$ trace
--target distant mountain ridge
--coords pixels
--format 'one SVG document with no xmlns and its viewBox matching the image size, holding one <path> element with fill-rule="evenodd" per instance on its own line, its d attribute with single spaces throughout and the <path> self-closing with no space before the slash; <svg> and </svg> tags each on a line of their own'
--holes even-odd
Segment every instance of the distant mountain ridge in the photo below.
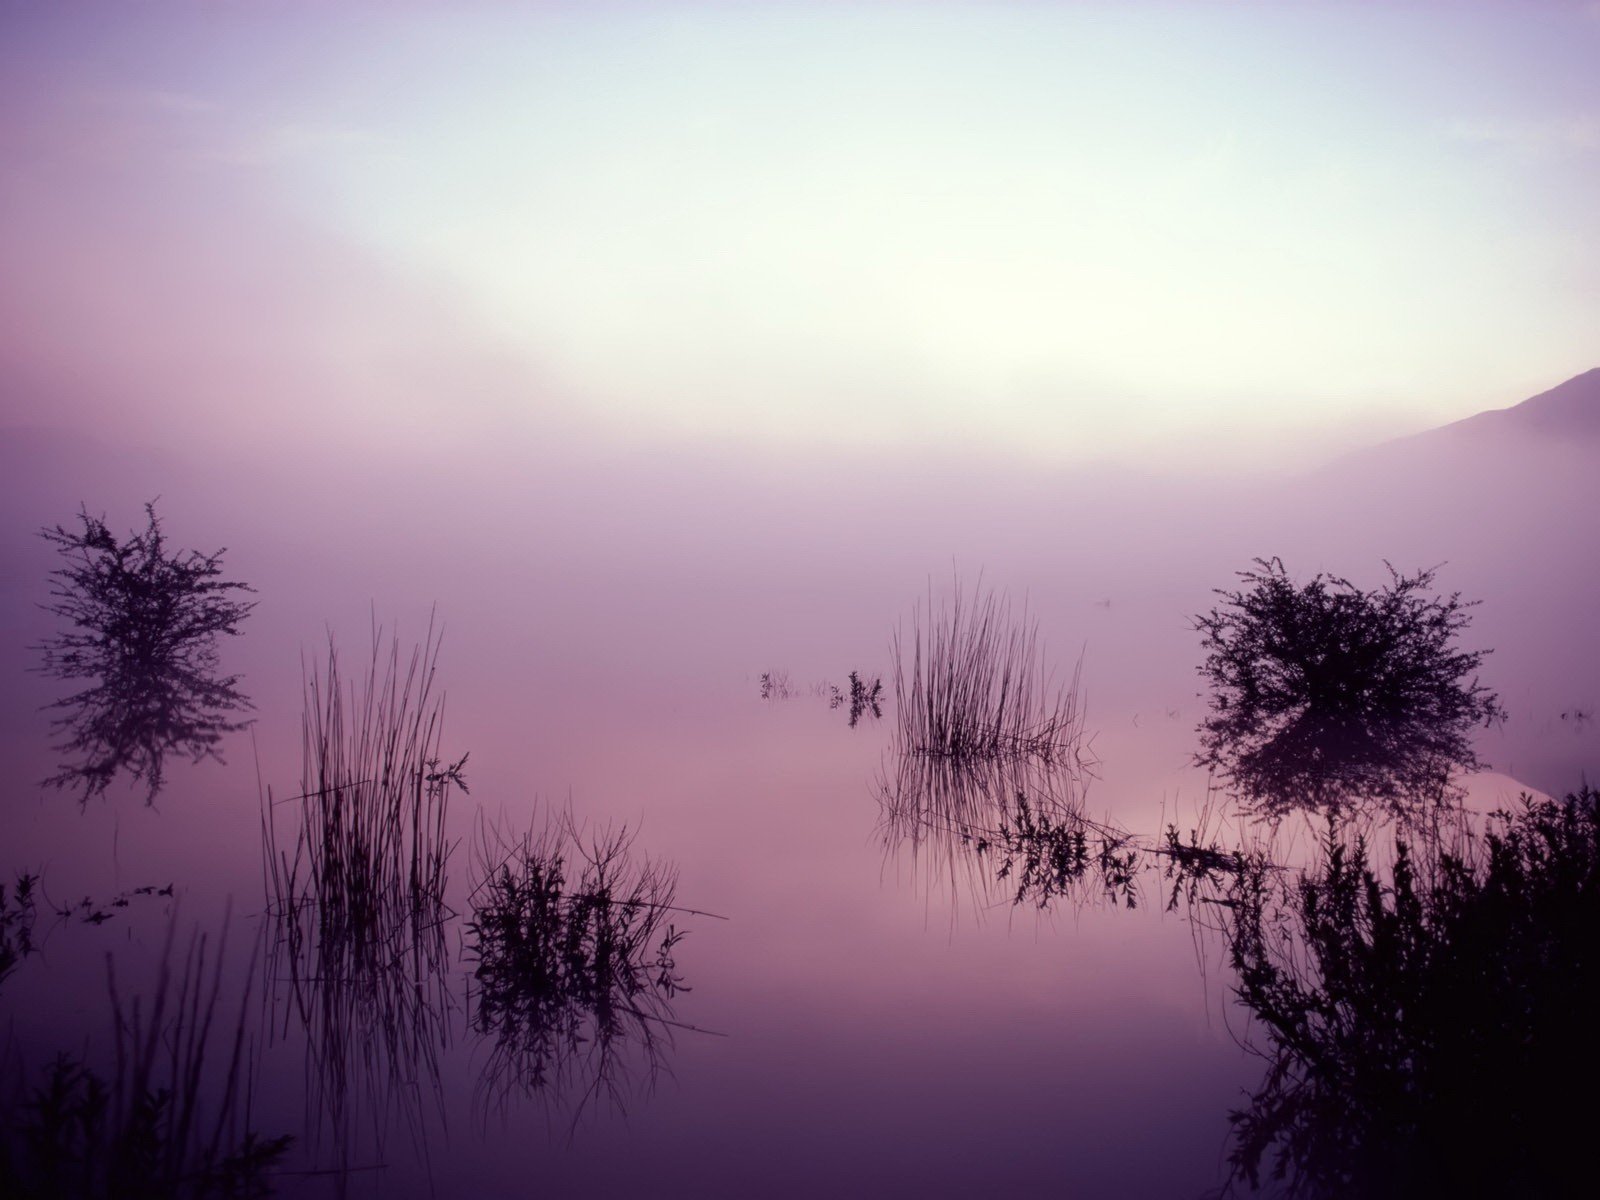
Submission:
<svg viewBox="0 0 1600 1200">
<path fill-rule="evenodd" d="M 1432 432 L 1438 434 L 1454 433 L 1472 435 L 1513 430 L 1567 437 L 1600 435 L 1600 366 L 1589 370 L 1520 403 L 1503 409 L 1489 410 L 1439 428 Z"/>
</svg>

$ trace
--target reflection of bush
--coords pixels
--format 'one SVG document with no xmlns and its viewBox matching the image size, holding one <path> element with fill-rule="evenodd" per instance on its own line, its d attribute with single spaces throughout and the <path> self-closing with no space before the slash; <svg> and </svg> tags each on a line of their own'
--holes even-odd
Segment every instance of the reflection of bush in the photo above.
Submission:
<svg viewBox="0 0 1600 1200">
<path fill-rule="evenodd" d="M 1330 812 L 1355 803 L 1376 803 L 1397 816 L 1449 798 L 1451 771 L 1479 766 L 1467 736 L 1473 727 L 1504 716 L 1496 697 L 1476 681 L 1476 672 L 1487 652 L 1461 652 L 1453 642 L 1469 621 L 1458 593 L 1441 600 L 1425 596 L 1433 571 L 1404 576 L 1392 570 L 1389 585 L 1368 593 L 1341 579 L 1319 575 L 1300 588 L 1292 583 L 1281 561 L 1272 558 L 1239 575 L 1249 587 L 1221 594 L 1226 603 L 1195 620 L 1208 656 L 1200 671 L 1213 684 L 1212 713 L 1201 725 L 1200 765 L 1216 769 L 1246 803 L 1264 816 L 1276 818 L 1302 806 Z"/>
<path fill-rule="evenodd" d="M 1262 864 L 1242 878 L 1224 921 L 1238 995 L 1265 1034 L 1268 1074 L 1246 1110 L 1234 1114 L 1233 1182 L 1258 1185 L 1265 1163 L 1293 1194 L 1312 1196 L 1564 1196 L 1588 1176 L 1594 1105 L 1587 1092 L 1600 1065 L 1600 1032 L 1593 1017 L 1600 977 L 1600 792 L 1587 788 L 1561 802 L 1528 800 L 1517 812 L 1497 814 L 1479 837 L 1461 833 L 1452 842 L 1396 839 L 1393 872 L 1382 878 L 1365 839 L 1346 845 L 1329 835 L 1314 868 L 1298 878 L 1275 874 Z"/>
<path fill-rule="evenodd" d="M 103 793 L 122 769 L 144 786 L 150 802 L 163 787 L 165 755 L 176 751 L 194 760 L 217 756 L 222 736 L 247 724 L 235 715 L 252 707 L 238 687 L 238 677 L 218 675 L 217 638 L 234 634 L 255 605 L 234 598 L 249 586 L 221 579 L 221 551 L 206 556 L 194 551 L 169 553 L 153 505 L 146 505 L 147 529 L 119 543 L 102 519 L 80 513 L 81 532 L 56 526 L 41 533 L 69 563 L 55 572 L 50 612 L 69 621 L 72 628 L 43 642 L 43 672 L 63 680 L 95 680 L 93 684 L 49 706 L 63 713 L 54 723 L 64 736 L 57 749 L 79 758 L 45 782 L 51 786 L 80 790 L 82 802 Z"/>
<path fill-rule="evenodd" d="M 672 1042 L 672 998 L 683 988 L 672 953 L 684 934 L 667 920 L 674 910 L 675 873 L 669 866 L 631 855 L 632 836 L 624 828 L 585 838 L 568 817 L 509 846 L 486 836 L 480 849 L 483 877 L 474 890 L 472 920 L 467 926 L 469 955 L 476 961 L 473 1027 L 493 1040 L 484 1085 L 503 1100 L 514 1090 L 554 1099 L 576 1089 L 576 1111 L 597 1095 L 620 1102 L 626 1075 L 638 1065 L 652 1080 Z M 631 1047 L 637 1058 L 626 1062 L 621 1052 Z"/>
</svg>

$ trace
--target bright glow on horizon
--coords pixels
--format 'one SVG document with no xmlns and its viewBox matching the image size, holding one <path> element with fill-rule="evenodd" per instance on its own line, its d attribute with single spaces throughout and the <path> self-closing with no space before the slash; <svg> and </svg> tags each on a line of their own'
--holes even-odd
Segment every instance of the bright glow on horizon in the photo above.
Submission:
<svg viewBox="0 0 1600 1200">
<path fill-rule="evenodd" d="M 348 15 L 339 22 L 259 10 L 183 20 L 175 48 L 167 30 L 104 32 L 86 55 L 83 29 L 34 31 L 35 49 L 75 62 L 71 86 L 142 98 L 148 119 L 204 133 L 209 171 L 242 178 L 304 221 L 462 307 L 463 323 L 510 351 L 597 420 L 633 434 L 783 443 L 977 443 L 1054 458 L 1252 452 L 1281 440 L 1421 426 L 1511 402 L 1595 364 L 1600 242 L 1591 218 L 1600 171 L 1600 24 L 1581 7 L 1442 6 L 1435 9 L 1061 6 L 681 6 Z"/>
</svg>

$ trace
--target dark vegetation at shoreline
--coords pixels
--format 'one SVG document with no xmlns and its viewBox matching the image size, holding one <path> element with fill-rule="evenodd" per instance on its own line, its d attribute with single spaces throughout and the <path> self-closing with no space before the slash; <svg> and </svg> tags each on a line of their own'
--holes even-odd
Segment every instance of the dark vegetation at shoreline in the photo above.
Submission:
<svg viewBox="0 0 1600 1200">
<path fill-rule="evenodd" d="M 213 952 L 209 936 L 196 931 L 181 952 L 175 954 L 176 920 L 170 922 L 153 991 L 125 1000 L 111 955 L 106 956 L 114 1067 L 106 1073 L 77 1054 L 61 1051 L 29 1077 L 18 1062 L 11 1079 L 12 1094 L 0 1100 L 0 1194 L 25 1200 L 65 1197 L 122 1200 L 264 1196 L 293 1139 L 287 1136 L 262 1136 L 250 1123 L 250 1089 L 253 1072 L 246 1020 L 256 972 L 254 951 L 243 971 L 238 1013 L 230 1028 L 222 1008 L 227 964 L 226 927 Z"/>
<path fill-rule="evenodd" d="M 1600 1037 L 1592 1015 L 1600 974 L 1600 793 L 1586 786 L 1558 801 L 1523 798 L 1518 809 L 1494 814 L 1480 830 L 1461 823 L 1440 837 L 1399 830 L 1391 836 L 1392 867 L 1382 870 L 1369 838 L 1328 836 L 1305 872 L 1275 875 L 1253 860 L 1229 889 L 1221 927 L 1239 998 L 1260 1029 L 1246 1040 L 1269 1065 L 1248 1106 L 1231 1114 L 1230 1188 L 1259 1187 L 1265 1174 L 1291 1196 L 1326 1197 L 1577 1195 L 1593 1182 L 1589 1148 L 1593 1106 L 1581 1090 L 1600 1065 Z"/>
</svg>

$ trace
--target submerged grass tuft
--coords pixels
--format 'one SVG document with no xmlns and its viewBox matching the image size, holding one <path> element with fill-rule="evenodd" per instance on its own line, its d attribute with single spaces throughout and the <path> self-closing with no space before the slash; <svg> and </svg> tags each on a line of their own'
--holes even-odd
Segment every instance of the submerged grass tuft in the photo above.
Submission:
<svg viewBox="0 0 1600 1200">
<path fill-rule="evenodd" d="M 679 1024 L 673 1018 L 672 1000 L 686 988 L 673 954 L 686 933 L 673 923 L 673 915 L 693 912 L 675 906 L 676 870 L 668 864 L 633 854 L 634 834 L 625 827 L 585 833 L 566 812 L 539 829 L 511 839 L 484 826 L 480 834 L 471 919 L 466 928 L 468 957 L 475 963 L 472 1026 L 492 1041 L 483 1079 L 486 1097 L 498 1097 L 502 1107 L 515 1092 L 573 1104 L 574 1122 L 596 1097 L 621 1104 L 630 1075 L 642 1070 L 647 1086 L 659 1075 Z"/>
</svg>

